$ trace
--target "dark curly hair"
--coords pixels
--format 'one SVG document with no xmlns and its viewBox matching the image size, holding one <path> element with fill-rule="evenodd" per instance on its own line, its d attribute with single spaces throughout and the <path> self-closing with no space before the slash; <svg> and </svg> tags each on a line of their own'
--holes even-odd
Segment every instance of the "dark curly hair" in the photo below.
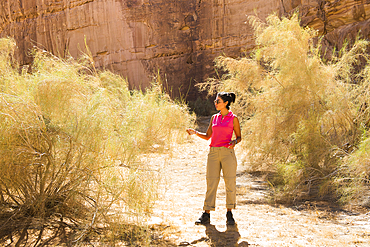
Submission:
<svg viewBox="0 0 370 247">
<path fill-rule="evenodd" d="M 230 108 L 230 104 L 235 102 L 236 97 L 235 93 L 231 92 L 219 92 L 217 95 L 217 97 L 219 97 L 225 102 L 227 101 L 228 103 L 226 107 L 229 111 Z"/>
</svg>

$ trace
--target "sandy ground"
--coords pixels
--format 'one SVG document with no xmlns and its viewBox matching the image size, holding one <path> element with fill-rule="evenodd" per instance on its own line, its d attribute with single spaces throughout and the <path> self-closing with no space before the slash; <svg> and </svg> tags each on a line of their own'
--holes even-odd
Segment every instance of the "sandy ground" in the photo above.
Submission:
<svg viewBox="0 0 370 247">
<path fill-rule="evenodd" d="M 266 196 L 269 192 L 269 188 L 262 178 L 244 172 L 245 166 L 242 157 L 242 151 L 236 147 L 236 152 L 238 160 L 237 183 L 237 207 L 233 212 L 237 224 L 233 226 L 226 226 L 225 192 L 223 179 L 221 179 L 218 190 L 216 211 L 211 212 L 211 224 L 204 226 L 194 225 L 195 220 L 201 215 L 206 188 L 205 172 L 206 168 L 206 160 L 210 143 L 195 136 L 189 136 L 185 143 L 174 147 L 172 154 L 154 154 L 148 157 L 148 162 L 156 169 L 161 170 L 162 178 L 160 188 L 162 196 L 155 205 L 154 214 L 148 224 L 161 225 L 163 229 L 162 234 L 153 238 L 166 239 L 168 246 L 317 246 L 370 246 L 370 215 L 363 211 L 333 210 L 327 205 L 317 205 L 308 202 L 297 207 L 288 207 L 281 205 L 272 205 L 268 203 Z"/>
</svg>

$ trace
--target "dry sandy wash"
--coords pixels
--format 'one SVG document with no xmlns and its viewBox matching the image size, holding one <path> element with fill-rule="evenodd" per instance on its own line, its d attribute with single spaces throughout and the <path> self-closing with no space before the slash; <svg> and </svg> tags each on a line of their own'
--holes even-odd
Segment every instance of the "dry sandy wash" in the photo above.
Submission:
<svg viewBox="0 0 370 247">
<path fill-rule="evenodd" d="M 237 226 L 226 227 L 225 191 L 223 179 L 220 180 L 217 198 L 216 212 L 211 212 L 211 224 L 207 226 L 198 226 L 193 223 L 201 214 L 206 188 L 205 172 L 206 160 L 210 143 L 195 136 L 189 136 L 188 140 L 183 144 L 175 146 L 172 154 L 151 155 L 147 161 L 154 167 L 161 170 L 162 180 L 160 187 L 162 194 L 155 207 L 154 214 L 149 223 L 155 225 L 161 225 L 162 233 L 153 238 L 158 240 L 158 245 L 173 246 L 370 246 L 370 215 L 366 211 L 340 210 L 335 210 L 327 205 L 310 203 L 295 207 L 268 204 L 267 197 L 270 189 L 261 177 L 245 173 L 241 150 L 236 147 L 236 152 L 238 159 L 237 186 L 237 208 L 233 211 Z M 205 123 L 210 119 L 204 119 Z"/>
</svg>

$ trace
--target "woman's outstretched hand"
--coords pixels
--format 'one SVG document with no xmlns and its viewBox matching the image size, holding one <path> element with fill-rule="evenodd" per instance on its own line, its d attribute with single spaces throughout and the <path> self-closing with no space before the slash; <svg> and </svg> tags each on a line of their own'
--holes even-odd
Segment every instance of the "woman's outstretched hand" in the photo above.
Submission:
<svg viewBox="0 0 370 247">
<path fill-rule="evenodd" d="M 196 134 L 196 131 L 194 129 L 190 129 L 190 128 L 186 130 L 189 135 Z"/>
</svg>

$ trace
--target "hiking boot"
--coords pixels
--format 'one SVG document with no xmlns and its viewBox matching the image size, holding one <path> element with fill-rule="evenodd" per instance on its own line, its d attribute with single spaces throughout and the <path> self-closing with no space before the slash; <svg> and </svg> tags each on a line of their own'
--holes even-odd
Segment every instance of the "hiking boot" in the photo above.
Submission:
<svg viewBox="0 0 370 247">
<path fill-rule="evenodd" d="M 234 225 L 235 223 L 235 219 L 234 221 L 233 215 L 231 211 L 228 211 L 226 215 L 227 221 L 226 220 L 227 225 Z"/>
<path fill-rule="evenodd" d="M 195 224 L 198 225 L 203 224 L 201 225 L 209 224 L 210 222 L 210 213 L 206 213 L 204 212 L 198 220 L 196 220 Z"/>
</svg>

